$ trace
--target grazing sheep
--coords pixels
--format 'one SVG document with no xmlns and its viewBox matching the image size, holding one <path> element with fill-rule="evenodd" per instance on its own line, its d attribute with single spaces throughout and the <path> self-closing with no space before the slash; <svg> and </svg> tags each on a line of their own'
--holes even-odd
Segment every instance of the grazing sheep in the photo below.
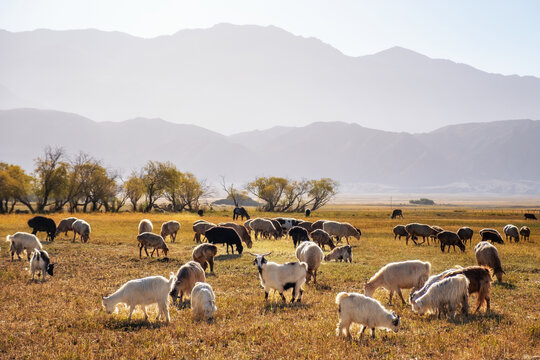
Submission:
<svg viewBox="0 0 540 360">
<path fill-rule="evenodd" d="M 402 294 L 401 289 L 407 289 L 412 288 L 414 291 L 421 288 L 430 275 L 431 265 L 429 262 L 423 262 L 419 260 L 409 260 L 406 261 L 390 263 L 381 268 L 369 281 L 364 284 L 365 295 L 371 297 L 377 288 L 383 287 L 389 291 L 389 304 L 391 304 L 394 291 L 398 294 L 403 304 L 406 304 Z"/>
<path fill-rule="evenodd" d="M 201 236 L 204 236 L 205 232 L 214 227 L 216 227 L 216 225 L 212 223 L 203 220 L 199 220 L 195 222 L 194 221 L 193 227 L 194 235 L 194 239 L 193 239 L 197 244 L 201 243 Z"/>
<path fill-rule="evenodd" d="M 234 255 L 234 250 L 233 245 L 235 245 L 238 254 L 242 254 L 243 250 L 243 247 L 239 236 L 235 229 L 228 227 L 224 227 L 218 226 L 210 229 L 205 232 L 205 235 L 209 242 L 213 244 L 226 244 L 227 254 L 229 253 L 229 246 L 231 247 L 231 251 Z"/>
<path fill-rule="evenodd" d="M 454 319 L 455 313 L 460 303 L 462 307 L 462 311 L 466 316 L 468 313 L 468 289 L 469 281 L 465 275 L 457 275 L 451 277 L 445 278 L 437 282 L 430 287 L 424 295 L 415 300 L 412 304 L 412 311 L 421 315 L 428 313 L 438 314 L 438 319 L 443 315 L 450 314 L 450 318 Z"/>
<path fill-rule="evenodd" d="M 324 260 L 327 261 L 335 260 L 340 262 L 343 261 L 352 263 L 352 247 L 349 245 L 343 245 L 345 246 L 341 246 L 334 249 L 324 257 Z"/>
<path fill-rule="evenodd" d="M 308 217 L 311 215 L 311 210 L 310 209 L 306 209 L 305 212 L 305 216 Z"/>
<path fill-rule="evenodd" d="M 450 250 L 450 246 L 452 246 L 454 250 L 455 251 L 456 251 L 455 246 L 457 245 L 463 253 L 465 250 L 465 246 L 462 242 L 459 236 L 455 233 L 450 231 L 445 230 L 437 234 L 437 238 L 440 242 L 441 250 L 444 254 L 445 247 L 448 247 L 448 253 Z"/>
<path fill-rule="evenodd" d="M 248 221 L 251 218 L 244 207 L 235 207 L 233 211 L 233 220 L 235 220 L 240 217 L 243 222 L 245 216 Z"/>
<path fill-rule="evenodd" d="M 530 219 L 533 220 L 537 220 L 536 216 L 534 215 L 536 214 L 529 213 L 525 213 L 524 215 L 524 219 L 526 220 Z"/>
<path fill-rule="evenodd" d="M 502 282 L 502 275 L 505 273 L 502 268 L 500 259 L 496 247 L 486 241 L 480 241 L 475 247 L 475 254 L 477 261 L 478 265 L 483 266 L 489 267 L 497 278 L 499 282 Z"/>
<path fill-rule="evenodd" d="M 216 245 L 203 243 L 195 247 L 192 253 L 193 260 L 197 262 L 202 266 L 203 270 L 206 270 L 207 266 L 210 265 L 210 273 L 213 273 L 214 259 L 216 255 L 218 250 Z"/>
<path fill-rule="evenodd" d="M 297 226 L 301 227 L 307 230 L 309 234 L 312 230 L 312 224 L 314 223 L 307 221 L 300 221 Z"/>
<path fill-rule="evenodd" d="M 491 276 L 487 268 L 479 266 L 471 266 L 469 267 L 455 270 L 449 273 L 444 275 L 444 278 L 453 276 L 461 274 L 465 275 L 469 281 L 468 291 L 469 295 L 476 293 L 478 293 L 477 300 L 477 306 L 475 312 L 477 312 L 485 301 L 486 303 L 486 312 L 490 312 L 490 298 Z"/>
<path fill-rule="evenodd" d="M 474 232 L 470 227 L 461 227 L 457 232 L 458 235 L 465 245 L 466 243 L 466 241 L 469 240 L 469 243 L 472 244 L 472 240 Z"/>
<path fill-rule="evenodd" d="M 76 236 L 76 235 L 80 235 L 81 242 L 82 242 L 86 243 L 89 239 L 91 228 L 89 224 L 85 221 L 81 219 L 78 219 L 72 224 L 74 235 L 72 242 L 75 242 Z"/>
<path fill-rule="evenodd" d="M 193 288 L 197 282 L 206 282 L 205 272 L 199 263 L 195 261 L 190 261 L 180 267 L 176 276 L 176 281 L 169 294 L 173 299 L 173 303 L 177 304 L 176 303 L 179 296 L 180 300 L 180 304 L 183 304 L 183 299 L 184 295 L 190 295 Z"/>
<path fill-rule="evenodd" d="M 415 223 L 411 223 L 404 226 L 407 232 L 415 244 L 418 245 L 415 239 L 418 237 L 423 237 L 423 244 L 428 238 L 428 246 L 429 244 L 429 237 L 435 237 L 439 231 L 428 225 L 424 224 Z M 408 244 L 408 239 L 405 243 Z"/>
<path fill-rule="evenodd" d="M 150 256 L 153 257 L 154 251 L 158 250 L 157 251 L 157 256 L 159 256 L 159 250 L 161 249 L 166 257 L 169 250 L 163 238 L 159 235 L 149 232 L 145 232 L 137 236 L 138 246 L 140 250 L 140 258 L 142 258 L 142 249 L 144 248 L 146 255 L 149 256 L 147 248 L 154 248 Z"/>
<path fill-rule="evenodd" d="M 309 235 L 307 230 L 298 226 L 294 226 L 289 230 L 289 234 L 292 238 L 294 246 L 297 247 L 301 242 L 305 241 L 309 241 Z"/>
<path fill-rule="evenodd" d="M 408 244 L 409 237 L 409 233 L 406 230 L 405 225 L 397 225 L 393 228 L 394 238 L 395 239 L 398 237 L 399 241 L 403 235 L 404 236 L 406 237 L 406 243 Z"/>
<path fill-rule="evenodd" d="M 391 219 L 394 219 L 398 217 L 403 218 L 402 210 L 400 209 L 394 209 L 391 216 Z"/>
<path fill-rule="evenodd" d="M 165 240 L 166 238 L 169 234 L 171 238 L 171 242 L 175 242 L 176 237 L 179 230 L 181 226 L 179 222 L 172 220 L 162 223 L 161 230 L 161 235 Z"/>
<path fill-rule="evenodd" d="M 248 231 L 244 225 L 237 224 L 235 223 L 230 222 L 228 223 L 221 223 L 217 224 L 220 226 L 229 227 L 235 229 L 238 234 L 243 242 L 245 243 L 248 248 L 252 248 L 253 243 L 250 235 Z"/>
<path fill-rule="evenodd" d="M 35 272 L 40 272 L 42 276 L 42 282 L 44 282 L 46 273 L 53 277 L 54 265 L 50 261 L 49 255 L 45 250 L 41 250 L 36 248 L 34 251 L 30 264 L 30 272 L 32 275 L 32 280 L 34 280 Z"/>
<path fill-rule="evenodd" d="M 308 265 L 302 262 L 291 262 L 283 264 L 278 264 L 274 262 L 268 262 L 265 257 L 266 256 L 272 253 L 261 254 L 263 255 L 249 253 L 255 257 L 253 264 L 257 266 L 259 274 L 260 282 L 265 291 L 265 301 L 268 300 L 269 291 L 272 289 L 278 291 L 284 303 L 286 302 L 283 292 L 289 289 L 293 289 L 291 303 L 295 301 L 300 302 L 302 298 L 303 292 L 302 286 L 306 280 Z"/>
<path fill-rule="evenodd" d="M 271 221 L 275 228 L 278 234 L 277 238 L 275 239 L 280 239 L 285 235 L 285 231 L 281 225 L 280 222 L 274 219 L 269 218 L 265 218 L 270 221 Z"/>
<path fill-rule="evenodd" d="M 323 223 L 323 230 L 327 232 L 331 236 L 336 237 L 336 241 L 339 242 L 341 241 L 341 238 L 345 237 L 347 241 L 347 244 L 349 244 L 349 237 L 354 237 L 359 240 L 361 236 L 361 231 L 357 228 L 348 223 L 342 223 L 334 221 L 327 221 Z"/>
<path fill-rule="evenodd" d="M 318 220 L 314 222 L 313 222 L 311 230 L 313 231 L 319 229 L 323 229 L 323 224 L 329 220 Z"/>
<path fill-rule="evenodd" d="M 522 240 L 525 241 L 525 240 L 529 241 L 530 233 L 530 228 L 526 226 L 522 226 L 520 229 L 520 235 L 522 236 Z"/>
<path fill-rule="evenodd" d="M 200 208 L 197 212 L 197 213 L 201 218 L 204 214 L 204 211 L 201 209 Z"/>
<path fill-rule="evenodd" d="M 6 236 L 6 241 L 11 243 L 10 249 L 11 255 L 11 260 L 12 262 L 15 254 L 16 254 L 20 261 L 21 257 L 20 255 L 25 249 L 27 254 L 27 259 L 30 260 L 31 253 L 36 249 L 40 250 L 43 248 L 38 238 L 34 234 L 30 234 L 25 232 L 18 232 L 14 234 Z"/>
<path fill-rule="evenodd" d="M 133 312 L 137 305 L 141 306 L 145 316 L 145 320 L 148 320 L 148 315 L 146 310 L 146 306 L 156 303 L 158 304 L 159 311 L 156 321 L 163 317 L 168 324 L 170 320 L 168 305 L 169 305 L 168 295 L 175 280 L 174 274 L 171 273 L 169 280 L 162 276 L 151 276 L 139 279 L 131 280 L 127 282 L 111 295 L 102 298 L 102 304 L 108 314 L 112 313 L 115 309 L 117 304 L 124 303 L 129 307 L 129 314 L 128 321 L 130 321 Z"/>
<path fill-rule="evenodd" d="M 444 229 L 436 225 L 431 225 L 431 226 L 435 231 L 436 229 L 437 234 L 443 231 L 444 231 Z M 438 239 L 436 235 L 431 235 L 430 238 L 434 241 L 434 245 Z M 428 244 L 429 246 L 429 242 L 428 240 Z"/>
<path fill-rule="evenodd" d="M 502 238 L 500 234 L 497 230 L 489 228 L 485 228 L 485 229 L 480 230 L 481 241 L 490 241 L 493 243 L 497 243 L 504 244 L 504 240 Z"/>
<path fill-rule="evenodd" d="M 325 245 L 328 245 L 332 251 L 335 247 L 335 246 L 329 234 L 323 230 L 321 229 L 317 229 L 309 234 L 313 240 L 315 242 L 324 250 Z"/>
<path fill-rule="evenodd" d="M 425 294 L 430 287 L 437 282 L 441 280 L 444 276 L 453 272 L 457 270 L 457 269 L 453 268 L 455 269 L 449 269 L 442 272 L 438 274 L 430 276 L 421 289 L 414 291 L 411 292 L 409 297 L 409 301 L 412 303 Z"/>
<path fill-rule="evenodd" d="M 503 233 L 504 231 L 507 242 L 509 237 L 511 242 L 513 238 L 515 242 L 519 242 L 520 238 L 519 230 L 515 225 L 509 224 L 503 228 Z"/>
<path fill-rule="evenodd" d="M 316 285 L 317 271 L 323 259 L 324 254 L 320 247 L 315 243 L 311 241 L 307 241 L 300 244 L 297 248 L 295 254 L 297 258 L 300 262 L 304 262 L 308 264 L 308 267 L 306 277 L 306 283 L 309 283 L 312 276 Z"/>
<path fill-rule="evenodd" d="M 208 320 L 214 317 L 214 315 L 217 311 L 217 308 L 215 304 L 215 296 L 212 287 L 207 283 L 201 282 L 197 282 L 193 288 L 191 292 L 191 306 L 193 314 L 195 320 Z"/>
<path fill-rule="evenodd" d="M 36 216 L 27 221 L 29 227 L 33 229 L 32 234 L 35 235 L 39 232 L 46 232 L 47 234 L 46 240 L 54 241 L 56 234 L 56 225 L 53 219 L 41 216 Z"/>
<path fill-rule="evenodd" d="M 67 217 L 69 218 L 62 219 L 59 223 L 56 230 L 55 235 L 56 236 L 60 235 L 61 233 L 65 233 L 66 237 L 68 232 L 69 231 L 73 231 L 72 225 L 74 224 L 72 223 L 78 219 L 75 217 Z"/>
<path fill-rule="evenodd" d="M 388 329 L 398 332 L 400 323 L 400 317 L 384 308 L 379 301 L 358 293 L 352 293 L 340 292 L 336 298 L 336 302 L 339 306 L 338 314 L 339 320 L 336 330 L 336 336 L 342 336 L 351 337 L 350 332 L 350 326 L 353 322 L 361 325 L 360 340 L 366 328 L 370 328 L 372 332 L 372 338 L 375 338 L 375 328 Z"/>
<path fill-rule="evenodd" d="M 257 219 L 253 219 L 253 220 L 249 225 L 251 229 L 255 232 L 255 239 L 257 239 L 259 235 L 263 235 L 266 234 L 270 236 L 273 236 L 276 240 L 279 236 L 279 235 L 275 227 L 272 222 L 272 221 L 266 219 L 258 218 Z"/>
<path fill-rule="evenodd" d="M 287 232 L 293 227 L 298 225 L 301 221 L 293 218 L 289 218 L 277 217 L 278 218 L 274 218 L 274 220 L 278 221 L 285 232 Z"/>
<path fill-rule="evenodd" d="M 152 232 L 153 230 L 153 225 L 151 221 L 147 219 L 142 219 L 139 224 L 138 227 L 138 233 L 141 234 L 145 232 Z"/>
</svg>

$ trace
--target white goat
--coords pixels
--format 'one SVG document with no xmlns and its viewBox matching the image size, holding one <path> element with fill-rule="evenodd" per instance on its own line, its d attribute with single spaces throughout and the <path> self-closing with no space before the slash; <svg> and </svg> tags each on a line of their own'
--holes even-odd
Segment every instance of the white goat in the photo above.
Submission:
<svg viewBox="0 0 540 360">
<path fill-rule="evenodd" d="M 291 262 L 283 264 L 278 264 L 274 262 L 268 262 L 264 257 L 272 253 L 261 254 L 263 255 L 249 253 L 255 257 L 253 264 L 258 267 L 260 281 L 262 286 L 265 290 L 265 300 L 268 300 L 269 291 L 272 289 L 279 292 L 283 302 L 286 302 L 283 292 L 291 288 L 293 289 L 292 299 L 291 302 L 294 302 L 295 298 L 300 302 L 303 294 L 302 286 L 306 280 L 308 265 L 303 262 Z"/>
<path fill-rule="evenodd" d="M 24 232 L 18 232 L 14 234 L 6 236 L 6 241 L 11 243 L 10 251 L 11 253 L 11 262 L 13 260 L 15 253 L 19 259 L 22 259 L 20 255 L 25 249 L 27 254 L 27 259 L 30 260 L 30 257 L 35 248 L 41 250 L 43 247 L 39 240 L 35 235 Z"/>
<path fill-rule="evenodd" d="M 40 272 L 42 276 L 42 281 L 43 283 L 47 272 L 51 276 L 53 276 L 54 264 L 50 263 L 50 259 L 48 253 L 44 250 L 35 249 L 30 263 L 30 272 L 32 275 L 32 280 L 34 280 L 35 272 Z"/>
<path fill-rule="evenodd" d="M 430 276 L 421 289 L 411 292 L 409 298 L 410 302 L 412 303 L 417 299 L 424 295 L 431 286 L 443 278 L 444 276 L 457 270 L 462 267 L 458 267 L 460 268 L 454 268 L 446 270 L 438 274 Z"/>
<path fill-rule="evenodd" d="M 430 262 L 423 262 L 419 260 L 409 260 L 407 261 L 390 263 L 381 268 L 369 281 L 365 283 L 365 295 L 371 297 L 377 288 L 383 287 L 389 291 L 389 303 L 391 304 L 394 291 L 398 294 L 404 304 L 406 304 L 400 289 L 407 289 L 412 288 L 414 291 L 422 287 L 429 276 L 431 267 Z"/>
<path fill-rule="evenodd" d="M 212 287 L 207 283 L 201 282 L 197 282 L 193 288 L 191 292 L 191 306 L 195 320 L 207 320 L 213 318 L 215 313 L 217 312 L 217 308 L 215 304 L 215 296 Z"/>
<path fill-rule="evenodd" d="M 389 329 L 398 332 L 400 323 L 400 317 L 384 308 L 379 301 L 358 293 L 352 293 L 340 292 L 336 298 L 336 302 L 339 306 L 339 321 L 336 330 L 336 336 L 344 335 L 350 338 L 350 326 L 353 322 L 361 325 L 362 329 L 361 328 L 360 339 L 366 328 L 372 329 L 372 337 L 375 338 L 375 328 Z"/>
<path fill-rule="evenodd" d="M 421 315 L 428 313 L 437 313 L 439 318 L 444 314 L 449 313 L 451 318 L 454 318 L 457 307 L 462 303 L 462 310 L 464 314 L 468 314 L 468 291 L 469 281 L 466 276 L 460 274 L 452 277 L 442 279 L 431 286 L 424 295 L 415 300 L 412 304 L 412 310 Z"/>
<path fill-rule="evenodd" d="M 145 320 L 148 320 L 148 315 L 146 310 L 146 306 L 157 303 L 159 310 L 156 321 L 163 317 L 168 324 L 170 320 L 168 305 L 169 305 L 168 295 L 176 279 L 172 272 L 169 280 L 162 276 L 152 276 L 139 279 L 131 280 L 122 285 L 116 292 L 109 296 L 102 298 L 102 303 L 107 313 L 112 313 L 115 309 L 117 304 L 124 303 L 129 307 L 129 314 L 128 321 L 130 321 L 133 312 L 137 305 L 141 306 L 145 316 Z"/>
</svg>

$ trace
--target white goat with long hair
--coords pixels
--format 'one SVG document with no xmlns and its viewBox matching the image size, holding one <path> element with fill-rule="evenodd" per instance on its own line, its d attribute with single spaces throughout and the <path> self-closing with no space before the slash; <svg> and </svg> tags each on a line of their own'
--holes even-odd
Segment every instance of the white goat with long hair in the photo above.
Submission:
<svg viewBox="0 0 540 360">
<path fill-rule="evenodd" d="M 133 312 L 137 305 L 141 306 L 145 316 L 145 320 L 148 320 L 148 316 L 146 306 L 157 303 L 159 310 L 156 321 L 163 317 L 168 324 L 170 320 L 169 311 L 169 300 L 168 296 L 176 279 L 172 272 L 168 281 L 164 276 L 152 276 L 128 281 L 112 294 L 102 298 L 102 303 L 107 313 L 111 313 L 115 311 L 117 304 L 122 303 L 126 304 L 129 308 L 129 314 L 128 321 L 130 321 Z"/>
<path fill-rule="evenodd" d="M 214 314 L 217 312 L 217 308 L 215 304 L 215 295 L 212 288 L 210 284 L 202 282 L 197 282 L 193 288 L 191 292 L 191 306 L 195 320 L 207 320 L 213 318 Z"/>
<path fill-rule="evenodd" d="M 454 318 L 457 307 L 462 303 L 462 310 L 464 314 L 468 314 L 468 291 L 469 281 L 465 275 L 458 275 L 451 277 L 442 279 L 431 286 L 424 295 L 416 299 L 412 304 L 412 311 L 421 315 L 428 313 L 438 314 L 439 319 L 443 314 L 449 313 L 451 318 Z"/>
<path fill-rule="evenodd" d="M 379 301 L 358 293 L 352 293 L 340 292 L 336 298 L 336 302 L 339 306 L 339 321 L 336 330 L 336 336 L 344 335 L 350 338 L 350 326 L 352 322 L 362 325 L 360 336 L 361 338 L 366 328 L 372 329 L 372 337 L 375 338 L 375 328 L 390 329 L 397 333 L 400 323 L 400 317 L 384 308 Z"/>
</svg>

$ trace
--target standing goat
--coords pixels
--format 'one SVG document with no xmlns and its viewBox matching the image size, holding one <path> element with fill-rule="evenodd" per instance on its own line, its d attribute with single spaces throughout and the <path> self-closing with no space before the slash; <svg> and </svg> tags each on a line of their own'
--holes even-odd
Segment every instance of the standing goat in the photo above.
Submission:
<svg viewBox="0 0 540 360">
<path fill-rule="evenodd" d="M 30 264 L 30 272 L 32 275 L 32 280 L 34 280 L 35 272 L 40 272 L 42 276 L 42 281 L 43 283 L 47 272 L 51 276 L 53 276 L 54 266 L 50 261 L 49 255 L 45 250 L 41 250 L 36 248 L 34 251 Z"/>
</svg>

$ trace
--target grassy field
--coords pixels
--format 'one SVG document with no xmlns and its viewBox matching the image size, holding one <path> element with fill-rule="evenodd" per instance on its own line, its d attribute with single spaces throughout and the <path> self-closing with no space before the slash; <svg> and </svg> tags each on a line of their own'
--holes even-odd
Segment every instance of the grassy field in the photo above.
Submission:
<svg viewBox="0 0 540 360">
<path fill-rule="evenodd" d="M 101 296 L 111 293 L 128 280 L 151 275 L 169 275 L 190 259 L 193 246 L 191 223 L 199 217 L 191 214 L 150 214 L 82 215 L 92 226 L 92 236 L 88 244 L 74 243 L 62 236 L 44 246 L 56 264 L 55 275 L 44 283 L 30 281 L 27 260 L 10 262 L 8 243 L 0 241 L 0 358 L 53 358 L 58 359 L 127 358 L 159 359 L 180 358 L 265 358 L 350 358 L 529 359 L 540 354 L 540 222 L 529 222 L 532 232 L 530 243 L 497 245 L 506 275 L 502 284 L 492 284 L 492 313 L 485 315 L 485 306 L 480 313 L 466 317 L 458 315 L 454 321 L 419 316 L 398 302 L 389 307 L 402 317 L 402 327 L 398 333 L 388 333 L 378 330 L 376 340 L 365 335 L 362 341 L 349 341 L 335 336 L 337 316 L 336 294 L 341 291 L 362 291 L 362 283 L 388 262 L 412 259 L 431 261 L 433 274 L 457 264 L 464 266 L 476 264 L 473 249 L 468 246 L 466 252 L 441 253 L 438 246 L 416 246 L 392 239 L 392 228 L 397 224 L 417 221 L 437 225 L 453 231 L 466 224 L 475 230 L 473 245 L 479 240 L 478 229 L 495 226 L 500 232 L 505 224 L 512 223 L 519 227 L 525 223 L 515 211 L 485 210 L 466 208 L 424 208 L 406 209 L 404 220 L 390 220 L 388 209 L 349 206 L 317 212 L 312 220 L 323 218 L 347 221 L 361 228 L 363 235 L 360 241 L 353 239 L 354 263 L 322 263 L 318 277 L 319 283 L 306 285 L 303 303 L 283 306 L 277 294 L 265 304 L 256 269 L 249 254 L 229 256 L 220 248 L 215 267 L 216 276 L 207 277 L 216 294 L 218 313 L 213 323 L 194 323 L 190 309 L 179 310 L 171 306 L 171 324 L 156 323 L 157 308 L 150 311 L 150 322 L 144 322 L 142 311 L 135 312 L 131 323 L 127 323 L 127 309 L 120 306 L 118 314 L 108 315 L 101 309 Z M 155 233 L 163 220 L 174 219 L 180 221 L 182 228 L 175 243 L 170 245 L 169 261 L 143 257 L 139 260 L 136 242 L 137 223 L 144 215 L 153 221 Z M 294 261 L 294 249 L 290 238 L 277 241 L 255 241 L 251 252 L 273 251 L 270 259 L 277 262 Z M 0 216 L 0 236 L 28 230 L 26 225 L 29 215 Z M 216 212 L 204 217 L 211 222 L 230 221 L 231 212 Z M 387 291 L 380 289 L 374 295 L 387 305 Z M 68 215 L 52 215 L 56 221 Z M 255 212 L 254 216 L 268 216 Z"/>
</svg>

